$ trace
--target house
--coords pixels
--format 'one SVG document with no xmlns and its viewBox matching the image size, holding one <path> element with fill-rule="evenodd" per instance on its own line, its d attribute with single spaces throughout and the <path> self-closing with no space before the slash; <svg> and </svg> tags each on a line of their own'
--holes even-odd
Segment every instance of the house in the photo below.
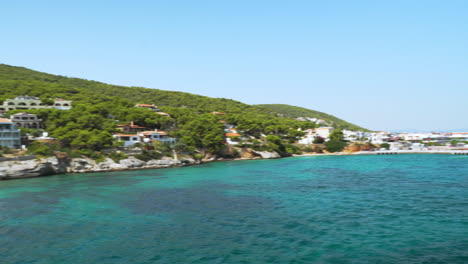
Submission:
<svg viewBox="0 0 468 264">
<path fill-rule="evenodd" d="M 304 131 L 305 135 L 297 142 L 300 144 L 313 144 L 315 138 L 319 136 L 316 132 L 315 129 L 308 129 Z"/>
<path fill-rule="evenodd" d="M 146 144 L 146 142 L 158 141 L 162 143 L 167 143 L 171 145 L 175 144 L 177 139 L 169 137 L 167 132 L 156 129 L 153 131 L 143 131 L 139 133 L 138 134 Z"/>
<path fill-rule="evenodd" d="M 225 133 L 226 141 L 227 144 L 235 145 L 239 144 L 239 140 L 241 136 L 241 135 L 237 133 L 227 132 L 229 133 Z"/>
<path fill-rule="evenodd" d="M 134 124 L 134 121 L 130 121 L 132 122 L 129 124 L 118 125 L 117 128 L 126 133 L 137 133 L 143 131 L 144 131 L 148 128 L 140 126 Z"/>
<path fill-rule="evenodd" d="M 21 146 L 21 134 L 18 128 L 14 124 L 11 120 L 3 118 L 0 118 L 0 147 L 16 148 L 20 148 Z"/>
<path fill-rule="evenodd" d="M 315 133 L 322 138 L 327 139 L 331 133 L 332 129 L 333 130 L 335 129 L 332 127 L 320 127 L 315 129 Z"/>
<path fill-rule="evenodd" d="M 6 99 L 0 107 L 0 111 L 5 111 L 21 109 L 21 110 L 38 109 L 52 109 L 67 110 L 71 109 L 72 101 L 68 101 L 61 99 L 55 99 L 53 105 L 47 105 L 43 104 L 41 100 L 37 97 L 31 96 L 18 96 L 13 99 Z"/>
<path fill-rule="evenodd" d="M 37 115 L 23 112 L 24 113 L 19 113 L 11 115 L 10 118 L 13 123 L 18 127 L 29 128 L 39 129 L 43 127 L 42 124 L 42 119 L 37 118 Z"/>
<path fill-rule="evenodd" d="M 123 141 L 124 143 L 123 147 L 129 147 L 134 145 L 137 143 L 141 143 L 142 140 L 140 136 L 139 135 L 129 134 L 125 134 L 117 133 L 112 136 L 115 138 L 119 141 Z"/>
<path fill-rule="evenodd" d="M 236 129 L 232 127 L 230 128 L 225 128 L 224 131 L 228 133 L 238 133 Z"/>
<path fill-rule="evenodd" d="M 220 112 L 210 112 L 210 114 L 219 115 L 226 115 L 224 113 Z"/>
<path fill-rule="evenodd" d="M 48 132 L 42 132 L 42 135 L 39 137 L 34 138 L 32 139 L 40 142 L 48 143 L 52 143 L 56 142 L 56 139 L 49 136 Z"/>
<path fill-rule="evenodd" d="M 360 131 L 353 131 L 344 129 L 343 131 L 344 139 L 345 140 L 353 142 L 354 141 L 361 141 L 370 137 L 372 135 L 368 132 Z"/>
<path fill-rule="evenodd" d="M 387 132 L 383 131 L 379 131 L 381 132 L 371 133 L 370 136 L 370 142 L 373 144 L 381 144 L 388 141 L 391 137 L 391 134 Z"/>
<path fill-rule="evenodd" d="M 63 99 L 58 98 L 54 100 L 54 104 L 52 108 L 60 110 L 70 110 L 72 107 L 72 101 L 65 100 Z"/>
<path fill-rule="evenodd" d="M 153 104 L 136 104 L 135 107 L 145 108 L 150 109 L 157 112 L 158 110 L 159 112 L 159 108 Z"/>
<path fill-rule="evenodd" d="M 468 140 L 468 132 L 453 132 L 451 133 L 449 133 L 451 134 L 447 136 L 451 139 L 455 139 Z"/>
</svg>

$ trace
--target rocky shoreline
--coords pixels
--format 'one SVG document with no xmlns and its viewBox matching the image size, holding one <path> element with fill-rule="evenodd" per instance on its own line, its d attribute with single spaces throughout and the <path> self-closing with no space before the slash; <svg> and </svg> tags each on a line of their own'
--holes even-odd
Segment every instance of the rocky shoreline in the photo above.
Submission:
<svg viewBox="0 0 468 264">
<path fill-rule="evenodd" d="M 254 151 L 250 149 L 241 153 L 241 158 L 229 159 L 219 159 L 215 157 L 208 157 L 198 161 L 189 156 L 178 158 L 165 157 L 161 159 L 155 160 L 144 161 L 131 157 L 116 162 L 108 157 L 104 161 L 100 162 L 87 158 L 75 158 L 71 159 L 58 155 L 55 157 L 50 157 L 38 159 L 20 160 L 0 161 L 0 180 L 4 180 L 48 176 L 61 174 L 80 173 L 105 172 L 133 170 L 152 169 L 189 166 L 218 161 L 246 160 L 269 159 L 276 159 L 281 157 L 278 153 L 265 151 Z M 293 157 L 316 156 L 341 156 L 395 154 L 457 154 L 450 151 L 439 151 L 435 152 L 425 151 L 401 151 L 397 152 L 393 151 L 381 151 L 379 152 L 342 152 L 332 153 L 310 154 L 293 155 Z M 468 152 L 463 153 L 468 154 Z"/>
<path fill-rule="evenodd" d="M 156 160 L 143 161 L 133 157 L 126 158 L 117 162 L 107 157 L 104 161 L 98 162 L 88 158 L 75 158 L 71 159 L 57 154 L 55 157 L 37 158 L 26 160 L 16 160 L 0 161 L 0 180 L 18 179 L 36 177 L 56 175 L 60 174 L 79 173 L 106 172 L 145 169 L 152 169 L 178 167 L 194 165 L 208 162 L 219 161 L 229 159 L 216 159 L 216 157 L 208 158 L 198 161 L 190 157 L 176 158 L 166 157 Z M 275 152 L 259 151 L 251 151 L 238 160 L 269 159 L 280 158 L 279 154 Z"/>
</svg>

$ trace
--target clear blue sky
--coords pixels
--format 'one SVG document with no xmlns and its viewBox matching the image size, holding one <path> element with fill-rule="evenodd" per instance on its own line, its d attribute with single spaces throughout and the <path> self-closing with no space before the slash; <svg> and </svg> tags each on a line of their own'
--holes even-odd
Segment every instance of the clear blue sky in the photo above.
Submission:
<svg viewBox="0 0 468 264">
<path fill-rule="evenodd" d="M 389 1 L 293 1 L 258 0 L 216 1 L 101 0 L 97 1 L 26 1 L 18 0 L 2 2 L 0 21 L 0 63 L 26 67 L 55 74 L 89 79 L 115 84 L 181 91 L 216 97 L 230 98 L 251 104 L 280 103 L 295 105 L 326 112 L 371 129 L 400 130 L 449 130 L 468 129 L 468 1 L 393 0 Z"/>
</svg>

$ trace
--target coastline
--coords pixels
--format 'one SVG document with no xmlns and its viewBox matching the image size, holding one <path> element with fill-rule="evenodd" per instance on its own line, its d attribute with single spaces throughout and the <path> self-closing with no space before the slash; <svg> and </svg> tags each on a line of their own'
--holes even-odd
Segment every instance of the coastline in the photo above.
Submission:
<svg viewBox="0 0 468 264">
<path fill-rule="evenodd" d="M 234 158 L 228 159 L 224 158 L 218 159 L 209 159 L 198 161 L 191 159 L 184 159 L 178 160 L 171 158 L 165 158 L 158 160 L 150 160 L 145 162 L 132 157 L 121 161 L 117 163 L 109 159 L 98 163 L 90 159 L 83 158 L 73 159 L 70 161 L 66 162 L 55 157 L 22 161 L 21 160 L 13 161 L 0 161 L 0 180 L 6 180 L 42 177 L 57 175 L 64 175 L 81 173 L 111 172 L 137 170 L 142 170 L 183 167 L 206 164 L 214 162 L 257 160 L 276 159 L 298 157 L 342 156 L 379 155 L 418 154 L 434 154 L 457 155 L 468 155 L 468 151 L 401 151 L 371 151 L 349 152 L 323 153 L 317 153 L 295 154 L 289 157 L 281 157 L 272 153 L 264 157 L 258 156 L 247 158 Z"/>
</svg>

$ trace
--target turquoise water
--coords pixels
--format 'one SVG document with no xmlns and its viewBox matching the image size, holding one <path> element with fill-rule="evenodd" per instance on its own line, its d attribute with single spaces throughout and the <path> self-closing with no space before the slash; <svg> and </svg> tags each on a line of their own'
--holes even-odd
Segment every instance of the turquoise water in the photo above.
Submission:
<svg viewBox="0 0 468 264">
<path fill-rule="evenodd" d="M 270 160 L 227 162 L 182 168 L 104 173 L 67 175 L 0 182 L 0 263 L 172 263 L 468 263 L 468 157 L 451 155 L 391 155 L 387 156 L 348 156 L 306 157 Z"/>
</svg>

